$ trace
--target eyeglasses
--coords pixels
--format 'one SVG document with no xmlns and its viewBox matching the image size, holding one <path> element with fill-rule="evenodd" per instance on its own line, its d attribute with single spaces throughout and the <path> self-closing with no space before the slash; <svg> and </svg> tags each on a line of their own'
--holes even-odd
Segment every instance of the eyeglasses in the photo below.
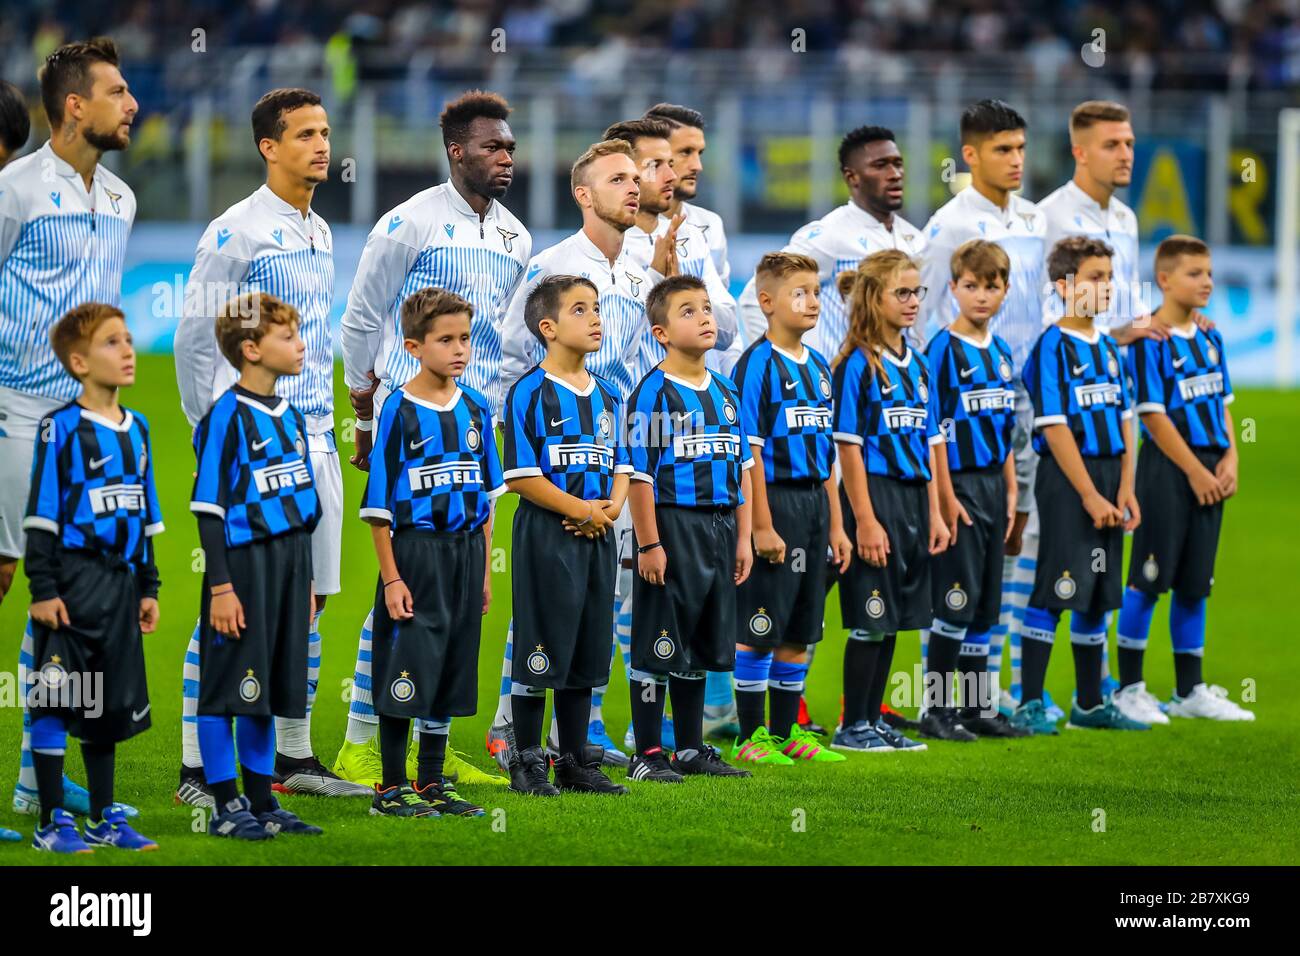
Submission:
<svg viewBox="0 0 1300 956">
<path fill-rule="evenodd" d="M 929 288 L 925 286 L 921 286 L 916 288 L 909 288 L 903 287 L 892 290 L 892 293 L 900 303 L 905 303 L 914 298 L 919 302 L 924 301 Z"/>
</svg>

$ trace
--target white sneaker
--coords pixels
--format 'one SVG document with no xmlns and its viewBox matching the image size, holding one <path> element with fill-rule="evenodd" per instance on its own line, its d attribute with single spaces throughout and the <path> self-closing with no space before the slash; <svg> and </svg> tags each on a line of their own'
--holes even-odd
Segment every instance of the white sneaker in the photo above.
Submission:
<svg viewBox="0 0 1300 956">
<path fill-rule="evenodd" d="M 1113 694 L 1112 701 L 1122 714 L 1130 719 L 1149 724 L 1170 724 L 1170 719 L 1161 709 L 1158 699 L 1146 689 L 1145 681 L 1141 681 L 1122 688 Z"/>
<path fill-rule="evenodd" d="M 1195 686 L 1191 694 L 1184 698 L 1172 697 L 1169 706 L 1169 713 L 1175 716 L 1191 718 L 1204 718 L 1225 721 L 1254 721 L 1256 715 L 1228 699 L 1227 691 L 1223 687 L 1201 683 Z"/>
</svg>

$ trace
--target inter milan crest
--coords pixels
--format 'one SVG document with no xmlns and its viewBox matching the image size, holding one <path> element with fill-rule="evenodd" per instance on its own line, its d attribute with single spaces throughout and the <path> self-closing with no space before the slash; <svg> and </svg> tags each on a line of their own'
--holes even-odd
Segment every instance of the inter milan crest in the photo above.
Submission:
<svg viewBox="0 0 1300 956">
<path fill-rule="evenodd" d="M 477 451 L 481 442 L 481 437 L 479 431 L 475 426 L 471 425 L 466 432 L 465 439 L 466 447 L 471 451 Z"/>
<path fill-rule="evenodd" d="M 249 668 L 239 685 L 239 697 L 246 703 L 255 703 L 260 697 L 262 690 L 260 682 L 256 677 L 252 668 Z"/>
<path fill-rule="evenodd" d="M 1054 592 L 1057 597 L 1063 600 L 1068 600 L 1074 597 L 1077 591 L 1077 585 L 1067 569 L 1056 581 L 1054 587 Z"/>
<path fill-rule="evenodd" d="M 884 615 L 885 611 L 885 603 L 878 589 L 873 589 L 872 593 L 865 604 L 866 613 L 873 619 L 878 619 Z"/>
<path fill-rule="evenodd" d="M 924 380 L 918 382 L 917 391 L 918 396 L 922 402 L 928 402 L 928 388 Z"/>
<path fill-rule="evenodd" d="M 1107 367 L 1110 376 L 1115 377 L 1119 375 L 1119 367 L 1116 359 L 1113 355 L 1109 358 Z"/>
<path fill-rule="evenodd" d="M 1207 349 L 1207 358 L 1210 365 L 1217 365 L 1219 361 L 1219 353 L 1216 347 L 1210 344 Z"/>
<path fill-rule="evenodd" d="M 825 399 L 830 399 L 832 394 L 832 390 L 830 381 L 826 377 L 822 376 L 819 379 L 819 388 L 822 395 Z"/>
<path fill-rule="evenodd" d="M 508 253 L 513 251 L 512 243 L 513 239 L 517 238 L 519 234 L 507 230 L 502 227 L 498 226 L 496 228 L 501 237 L 503 242 L 504 250 Z"/>
<path fill-rule="evenodd" d="M 404 703 L 412 699 L 415 694 L 415 686 L 409 675 L 408 671 L 403 670 L 398 678 L 394 680 L 390 686 L 390 693 L 393 699 L 400 703 Z"/>
<path fill-rule="evenodd" d="M 537 675 L 543 674 L 549 669 L 550 663 L 549 658 L 545 652 L 542 644 L 537 644 L 533 652 L 529 654 L 526 664 L 530 672 Z"/>
<path fill-rule="evenodd" d="M 962 588 L 959 582 L 953 585 L 947 592 L 945 596 L 945 603 L 948 608 L 955 611 L 960 611 L 967 605 L 968 599 L 968 595 Z"/>
<path fill-rule="evenodd" d="M 737 417 L 736 408 L 729 402 L 725 402 L 723 408 L 723 414 L 728 423 L 735 424 Z"/>
<path fill-rule="evenodd" d="M 999 373 L 1004 381 L 1010 381 L 1012 377 L 1013 372 L 1011 364 L 1004 358 L 999 362 Z"/>
<path fill-rule="evenodd" d="M 59 655 L 55 654 L 50 659 L 40 670 L 40 680 L 47 688 L 56 689 L 64 685 L 67 679 L 68 675 Z"/>
<path fill-rule="evenodd" d="M 670 659 L 675 654 L 675 644 L 669 636 L 667 629 L 662 629 L 659 636 L 655 641 L 653 645 L 653 650 L 655 655 L 662 660 Z"/>
<path fill-rule="evenodd" d="M 1149 554 L 1142 566 L 1142 572 L 1145 579 L 1149 582 L 1155 582 L 1159 575 L 1159 566 L 1153 554 Z"/>
<path fill-rule="evenodd" d="M 762 637 L 766 635 L 770 632 L 772 625 L 772 620 L 763 607 L 760 607 L 755 615 L 752 616 L 749 622 L 749 629 L 754 635 Z"/>
<path fill-rule="evenodd" d="M 601 438 L 608 438 L 611 436 L 613 427 L 612 416 L 609 411 L 603 411 L 599 418 L 598 427 Z"/>
</svg>

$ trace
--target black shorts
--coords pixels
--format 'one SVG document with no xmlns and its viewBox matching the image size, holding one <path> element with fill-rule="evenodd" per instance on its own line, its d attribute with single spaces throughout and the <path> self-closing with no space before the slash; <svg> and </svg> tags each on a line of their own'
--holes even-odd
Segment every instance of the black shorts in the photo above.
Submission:
<svg viewBox="0 0 1300 956">
<path fill-rule="evenodd" d="M 123 559 L 96 551 L 60 551 L 57 588 L 68 614 L 70 624 L 53 631 L 32 619 L 34 672 L 29 677 L 35 684 L 27 702 L 31 718 L 56 714 L 64 719 L 72 737 L 101 744 L 123 741 L 150 727 L 151 722 L 139 612 L 140 596 L 132 569 Z"/>
<path fill-rule="evenodd" d="M 955 495 L 973 522 L 969 527 L 959 519 L 956 544 L 932 558 L 933 603 L 936 617 L 948 623 L 979 631 L 989 630 L 998 624 L 1000 618 L 1005 534 L 1007 526 L 1005 477 L 1001 466 L 993 466 L 985 469 L 953 472 L 951 476 Z"/>
<path fill-rule="evenodd" d="M 609 679 L 618 544 L 613 530 L 593 541 L 564 530 L 562 516 L 525 500 L 520 502 L 514 518 L 512 545 L 512 585 L 514 625 L 512 679 L 519 684 L 556 689 L 582 689 L 603 686 Z"/>
<path fill-rule="evenodd" d="M 829 540 L 829 504 L 824 484 L 819 482 L 807 484 L 767 484 L 767 492 L 774 530 L 785 541 L 786 555 L 783 564 L 775 565 L 755 553 L 752 573 L 737 592 L 737 643 L 759 648 L 774 648 L 782 644 L 809 645 L 821 640 L 826 593 L 827 551 Z"/>
<path fill-rule="evenodd" d="M 879 568 L 870 565 L 856 553 L 856 520 L 846 492 L 840 487 L 846 534 L 854 545 L 854 554 L 849 567 L 840 580 L 840 601 L 842 621 L 845 628 L 886 634 L 929 627 L 933 620 L 931 585 L 931 557 L 929 550 L 930 511 L 926 482 L 904 482 L 887 476 L 869 475 L 868 485 L 873 511 L 888 536 L 890 548 L 885 567 Z"/>
<path fill-rule="evenodd" d="M 483 529 L 463 532 L 437 532 L 413 529 L 399 531 L 391 538 L 397 568 L 412 596 L 414 617 L 398 622 L 388 616 L 382 579 L 377 584 L 373 613 L 372 690 L 375 711 L 382 716 L 427 719 L 473 716 L 477 705 L 477 672 L 482 616 L 483 587 L 486 565 L 486 544 Z"/>
<path fill-rule="evenodd" d="M 734 579 L 737 533 L 733 509 L 701 509 L 659 505 L 655 511 L 659 535 L 667 556 L 666 583 L 661 586 L 648 583 L 638 574 L 634 575 L 631 638 L 631 667 L 654 674 L 735 670 L 736 590 Z"/>
<path fill-rule="evenodd" d="M 1052 610 L 1064 610 L 1097 615 L 1121 607 L 1123 587 L 1122 569 L 1124 532 L 1122 527 L 1096 529 L 1079 496 L 1051 454 L 1041 456 L 1035 480 L 1035 493 L 1040 523 L 1038 557 L 1030 606 Z M 1122 459 L 1118 456 L 1107 458 L 1082 458 L 1086 469 L 1098 492 L 1110 502 L 1116 501 L 1122 474 Z"/>
<path fill-rule="evenodd" d="M 1210 594 L 1223 514 L 1223 502 L 1204 507 L 1198 503 L 1184 472 L 1167 457 L 1153 441 L 1146 440 L 1139 451 L 1136 475 L 1136 489 L 1142 520 L 1134 534 L 1127 585 L 1149 594 L 1161 594 L 1172 589 L 1181 596 L 1189 598 L 1205 597 Z M 1225 452 L 1218 449 L 1192 449 L 1199 461 L 1212 473 Z"/>
<path fill-rule="evenodd" d="M 211 591 L 205 576 L 200 610 L 200 665 L 198 714 L 220 716 L 274 716 L 299 719 L 306 715 L 308 638 L 310 628 L 312 567 L 310 535 L 304 531 L 295 531 L 230 550 L 228 561 L 232 585 L 242 605 L 246 624 L 239 639 L 230 639 L 216 632 L 210 624 Z"/>
</svg>

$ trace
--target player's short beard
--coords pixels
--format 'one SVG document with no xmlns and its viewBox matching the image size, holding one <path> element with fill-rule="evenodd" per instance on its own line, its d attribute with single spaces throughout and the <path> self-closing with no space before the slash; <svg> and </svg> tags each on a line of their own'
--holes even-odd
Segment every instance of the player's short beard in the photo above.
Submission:
<svg viewBox="0 0 1300 956">
<path fill-rule="evenodd" d="M 691 180 L 679 179 L 675 186 L 674 200 L 690 200 L 694 199 L 697 193 L 697 184 L 698 180 Z"/>
<path fill-rule="evenodd" d="M 631 215 L 627 221 L 621 218 L 628 215 L 621 204 L 612 207 L 604 206 L 598 197 L 593 194 L 593 211 L 599 219 L 620 232 L 625 232 L 635 224 L 635 215 Z"/>
<path fill-rule="evenodd" d="M 88 145 L 101 152 L 120 151 L 126 149 L 129 145 L 129 133 L 124 136 L 116 133 L 102 133 L 96 130 L 88 128 L 83 131 L 82 135 Z"/>
</svg>

